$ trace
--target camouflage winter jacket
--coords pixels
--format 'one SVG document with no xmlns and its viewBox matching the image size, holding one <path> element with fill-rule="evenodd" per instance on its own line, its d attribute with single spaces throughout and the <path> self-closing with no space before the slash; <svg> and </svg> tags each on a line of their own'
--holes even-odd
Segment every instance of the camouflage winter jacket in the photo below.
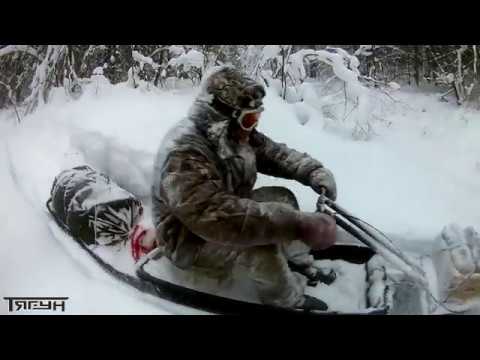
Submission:
<svg viewBox="0 0 480 360">
<path fill-rule="evenodd" d="M 222 115 L 209 106 L 207 102 L 197 99 L 190 111 L 190 115 L 169 131 L 159 149 L 155 163 L 152 193 L 153 217 L 159 238 L 166 242 L 167 255 L 178 267 L 187 268 L 192 264 L 199 249 L 208 241 L 231 246 L 245 247 L 277 243 L 295 239 L 300 212 L 279 203 L 259 203 L 249 199 L 257 177 L 257 172 L 273 176 L 296 180 L 305 185 L 310 186 L 309 174 L 323 165 L 305 153 L 301 153 L 273 141 L 263 134 L 255 130 L 251 133 L 249 143 L 241 145 L 231 142 L 227 136 L 230 119 Z"/>
</svg>

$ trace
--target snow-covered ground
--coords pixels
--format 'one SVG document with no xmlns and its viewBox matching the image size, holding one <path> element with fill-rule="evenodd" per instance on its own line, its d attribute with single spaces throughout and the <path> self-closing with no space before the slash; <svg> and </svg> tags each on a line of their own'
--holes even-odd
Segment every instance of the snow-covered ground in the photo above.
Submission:
<svg viewBox="0 0 480 360">
<path fill-rule="evenodd" d="M 185 115 L 196 93 L 195 89 L 148 92 L 129 88 L 124 84 L 100 87 L 90 86 L 82 97 L 75 101 L 66 99 L 61 90 L 57 89 L 50 103 L 23 119 L 20 126 L 15 126 L 16 119 L 10 113 L 0 112 L 0 185 L 1 191 L 0 216 L 4 224 L 0 229 L 0 296 L 68 296 L 67 314 L 186 314 L 194 311 L 137 292 L 114 280 L 76 248 L 69 248 L 53 237 L 48 226 L 45 204 L 54 178 L 61 170 L 85 162 L 106 171 L 123 185 L 137 189 L 140 193 L 148 187 L 149 165 L 162 137 L 172 124 Z M 454 105 L 440 102 L 434 94 L 425 94 L 407 89 L 391 93 L 397 102 L 382 97 L 385 106 L 379 120 L 370 120 L 376 135 L 368 141 L 356 141 L 351 137 L 352 120 L 334 122 L 326 118 L 312 106 L 287 104 L 272 92 L 267 93 L 266 108 L 259 129 L 274 139 L 318 158 L 335 173 L 339 190 L 338 203 L 400 241 L 399 245 L 405 249 L 429 252 L 432 241 L 447 223 L 480 226 L 479 198 L 480 190 L 480 114 L 461 109 Z M 260 176 L 257 186 L 285 184 L 295 192 L 304 211 L 313 211 L 317 198 L 313 191 L 295 182 Z M 8 313 L 8 303 L 2 299 L 0 314 Z M 380 98 L 380 94 L 372 93 L 372 104 Z"/>
</svg>

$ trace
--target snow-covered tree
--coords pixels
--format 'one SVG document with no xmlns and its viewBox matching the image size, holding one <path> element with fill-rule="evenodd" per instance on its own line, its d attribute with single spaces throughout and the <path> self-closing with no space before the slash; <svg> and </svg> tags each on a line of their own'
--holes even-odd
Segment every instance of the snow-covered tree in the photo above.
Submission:
<svg viewBox="0 0 480 360">
<path fill-rule="evenodd" d="M 142 81 L 142 88 L 165 87 L 167 79 L 186 79 L 195 87 L 209 67 L 224 64 L 234 64 L 272 89 L 289 102 L 301 100 L 302 96 L 299 87 L 306 81 L 314 80 L 329 86 L 338 82 L 329 80 L 334 76 L 331 66 L 320 58 L 318 52 L 334 48 L 343 50 L 359 59 L 359 81 L 367 87 L 388 88 L 405 85 L 416 86 L 433 85 L 443 92 L 441 99 L 455 101 L 460 105 L 480 104 L 479 95 L 479 45 L 234 45 L 0 45 L 0 108 L 26 105 L 31 112 L 38 104 L 47 101 L 50 89 L 55 86 L 63 86 L 67 94 L 73 98 L 81 96 L 83 83 L 91 77 L 95 69 L 102 68 L 104 77 L 112 84 L 128 81 L 135 88 Z"/>
</svg>

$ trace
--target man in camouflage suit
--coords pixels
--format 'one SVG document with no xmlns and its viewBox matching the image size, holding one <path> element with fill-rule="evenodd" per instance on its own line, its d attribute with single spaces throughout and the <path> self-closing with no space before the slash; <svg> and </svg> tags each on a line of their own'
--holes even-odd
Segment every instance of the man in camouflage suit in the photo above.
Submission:
<svg viewBox="0 0 480 360">
<path fill-rule="evenodd" d="M 260 301 L 276 306 L 317 309 L 326 309 L 324 302 L 304 295 L 306 278 L 289 269 L 288 261 L 298 265 L 311 277 L 317 274 L 312 266 L 313 258 L 307 254 L 310 249 L 325 249 L 335 242 L 335 220 L 324 214 L 300 212 L 296 198 L 291 191 L 282 187 L 266 187 L 253 190 L 258 172 L 273 176 L 296 180 L 320 193 L 324 188 L 330 198 L 336 199 L 336 185 L 333 175 L 317 160 L 273 141 L 254 128 L 262 110 L 265 93 L 263 86 L 231 67 L 222 67 L 211 73 L 205 80 L 200 94 L 195 101 L 188 117 L 184 119 L 168 133 L 159 149 L 155 163 L 153 191 L 153 216 L 158 238 L 165 242 L 167 255 L 175 265 L 182 269 L 230 272 L 235 264 L 245 266 L 248 276 L 254 281 Z"/>
</svg>

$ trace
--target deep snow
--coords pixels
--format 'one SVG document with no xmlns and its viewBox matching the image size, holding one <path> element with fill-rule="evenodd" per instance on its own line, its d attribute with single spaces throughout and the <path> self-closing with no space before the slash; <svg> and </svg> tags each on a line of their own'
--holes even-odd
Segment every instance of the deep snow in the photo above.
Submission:
<svg viewBox="0 0 480 360">
<path fill-rule="evenodd" d="M 92 85 L 79 100 L 66 100 L 61 89 L 56 89 L 51 102 L 26 118 L 17 127 L 10 113 L 0 112 L 0 187 L 2 191 L 0 214 L 5 223 L 0 231 L 0 296 L 68 296 L 67 312 L 75 314 L 148 314 L 193 313 L 188 309 L 145 295 L 118 283 L 105 273 L 79 249 L 60 242 L 50 234 L 45 206 L 54 177 L 63 169 L 86 162 L 98 168 L 106 167 L 111 176 L 141 190 L 147 186 L 151 160 L 162 137 L 173 124 L 185 115 L 196 93 L 195 89 L 148 92 L 129 88 L 124 84 L 113 86 L 103 84 L 98 88 Z M 338 203 L 395 238 L 403 248 L 428 253 L 433 240 L 446 224 L 454 222 L 464 226 L 480 226 L 478 196 L 480 189 L 480 115 L 439 101 L 433 93 L 429 95 L 406 89 L 392 93 L 397 103 L 382 97 L 384 105 L 381 120 L 372 120 L 372 125 L 377 135 L 368 141 L 354 141 L 351 135 L 352 125 L 350 119 L 335 122 L 325 117 L 310 104 L 287 104 L 272 92 L 268 93 L 259 129 L 274 139 L 316 157 L 335 173 L 339 190 Z M 302 210 L 313 212 L 317 198 L 313 191 L 292 181 L 260 176 L 256 186 L 283 184 L 296 192 Z M 0 313 L 7 313 L 8 303 L 2 300 Z M 374 93 L 370 102 L 379 101 L 381 96 Z"/>
</svg>

